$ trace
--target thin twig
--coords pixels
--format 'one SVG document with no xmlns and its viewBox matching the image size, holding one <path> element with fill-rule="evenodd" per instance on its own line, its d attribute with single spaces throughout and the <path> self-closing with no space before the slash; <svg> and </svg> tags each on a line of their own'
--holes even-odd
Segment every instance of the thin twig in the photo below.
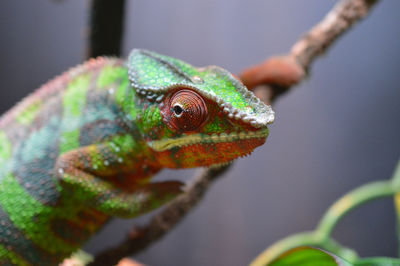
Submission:
<svg viewBox="0 0 400 266">
<path fill-rule="evenodd" d="M 275 82 L 273 78 L 268 79 L 264 83 L 262 79 L 252 87 L 260 85 L 267 85 L 255 92 L 266 102 L 269 103 L 278 95 L 286 91 L 293 85 L 299 82 L 306 76 L 301 73 L 305 73 L 315 59 L 329 48 L 333 42 L 345 33 L 353 24 L 366 16 L 372 6 L 378 0 L 348 0 L 339 2 L 334 9 L 331 10 L 326 17 L 306 34 L 297 42 L 296 42 L 288 56 L 284 57 L 284 62 L 278 60 L 276 61 L 291 68 L 295 65 L 294 69 L 300 68 L 300 71 L 294 71 L 294 78 L 288 78 L 289 82 Z M 190 186 L 184 194 L 176 199 L 171 203 L 161 212 L 154 217 L 149 224 L 140 229 L 135 228 L 132 233 L 121 243 L 117 246 L 102 252 L 96 256 L 95 261 L 90 265 L 114 265 L 123 257 L 131 255 L 143 250 L 153 242 L 161 238 L 179 223 L 190 210 L 194 208 L 206 192 L 211 182 L 219 178 L 229 167 L 218 170 L 214 169 L 206 169 L 196 178 L 194 183 Z M 260 74 L 257 71 L 246 77 L 251 81 L 256 79 L 255 74 Z M 284 72 L 282 76 L 274 79 L 279 80 L 286 74 Z M 258 71 L 263 71 L 263 67 L 259 67 Z M 287 72 L 285 67 L 281 68 Z M 267 76 L 271 77 L 271 75 L 267 73 Z M 248 83 L 244 80 L 244 84 Z"/>
</svg>

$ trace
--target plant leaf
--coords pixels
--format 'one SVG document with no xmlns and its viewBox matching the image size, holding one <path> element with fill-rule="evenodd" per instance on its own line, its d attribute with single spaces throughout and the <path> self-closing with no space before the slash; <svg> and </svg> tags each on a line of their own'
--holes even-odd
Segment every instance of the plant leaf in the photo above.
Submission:
<svg viewBox="0 0 400 266">
<path fill-rule="evenodd" d="M 299 247 L 290 250 L 284 253 L 268 265 L 273 266 L 288 266 L 290 265 L 303 266 L 353 266 L 352 264 L 333 254 L 322 250 L 317 248 L 309 247 Z"/>
</svg>

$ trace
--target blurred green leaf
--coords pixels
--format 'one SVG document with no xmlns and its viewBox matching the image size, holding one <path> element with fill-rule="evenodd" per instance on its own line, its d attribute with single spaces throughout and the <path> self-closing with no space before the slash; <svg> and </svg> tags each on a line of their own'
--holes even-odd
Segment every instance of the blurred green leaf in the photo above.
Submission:
<svg viewBox="0 0 400 266">
<path fill-rule="evenodd" d="M 400 193 L 397 193 L 394 197 L 395 209 L 397 216 L 397 238 L 399 242 L 400 240 Z M 393 175 L 392 179 L 393 185 L 398 190 L 400 187 L 400 161 L 399 161 Z M 400 254 L 400 245 L 398 245 L 398 254 Z"/>
<path fill-rule="evenodd" d="M 309 247 L 300 247 L 298 248 L 292 249 L 284 253 L 275 260 L 268 265 L 273 266 L 292 266 L 290 265 L 297 266 L 353 266 L 352 264 L 328 252 L 324 251 L 320 249 Z"/>
<path fill-rule="evenodd" d="M 355 266 L 400 266 L 400 259 L 384 257 L 377 257 L 373 258 L 367 258 L 358 260 L 354 265 Z"/>
</svg>

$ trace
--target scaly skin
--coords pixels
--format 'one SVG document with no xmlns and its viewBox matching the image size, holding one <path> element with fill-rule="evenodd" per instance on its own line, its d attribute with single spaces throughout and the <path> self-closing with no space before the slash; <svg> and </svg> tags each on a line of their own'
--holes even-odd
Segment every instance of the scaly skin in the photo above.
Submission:
<svg viewBox="0 0 400 266">
<path fill-rule="evenodd" d="M 142 50 L 133 50 L 127 61 L 111 58 L 100 58 L 90 61 L 67 72 L 47 83 L 4 115 L 0 121 L 0 265 L 55 265 L 76 250 L 112 216 L 125 217 L 134 217 L 154 209 L 174 198 L 182 191 L 182 183 L 174 181 L 150 183 L 150 178 L 163 168 L 186 168 L 226 163 L 240 156 L 247 155 L 256 147 L 263 144 L 268 134 L 267 124 L 273 121 L 274 115 L 270 107 L 262 103 L 227 71 L 217 67 L 195 68 L 179 60 Z"/>
</svg>

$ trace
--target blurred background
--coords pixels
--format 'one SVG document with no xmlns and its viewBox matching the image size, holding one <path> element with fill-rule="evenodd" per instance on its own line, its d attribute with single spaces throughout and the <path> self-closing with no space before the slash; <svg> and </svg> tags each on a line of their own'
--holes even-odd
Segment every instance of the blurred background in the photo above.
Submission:
<svg viewBox="0 0 400 266">
<path fill-rule="evenodd" d="M 371 181 L 390 178 L 399 157 L 400 145 L 400 71 L 400 0 L 386 0 L 379 3 L 368 18 L 338 41 L 323 58 L 318 59 L 311 69 L 310 77 L 276 102 L 274 109 L 277 115 L 267 142 L 249 157 L 237 161 L 232 169 L 211 188 L 203 201 L 174 231 L 135 258 L 148 265 L 245 265 L 269 245 L 290 234 L 314 228 L 324 212 L 336 199 L 353 188 Z M 145 48 L 182 59 L 196 66 L 216 64 L 236 73 L 272 55 L 285 53 L 302 34 L 323 18 L 336 1 L 305 0 L 298 1 L 280 0 L 206 0 L 198 1 L 132 0 L 127 2 L 123 55 L 127 55 L 132 48 Z M 89 1 L 16 0 L 0 2 L 0 113 L 4 112 L 26 95 L 54 76 L 83 61 L 85 57 Z M 343 244 L 356 248 L 361 256 L 396 256 L 395 217 L 392 199 L 384 199 L 369 204 L 351 213 L 340 223 L 333 234 Z M 119 242 L 134 223 L 144 223 L 149 216 L 134 220 L 114 220 L 99 234 L 87 243 L 85 250 L 94 253 Z M 195 170 L 176 171 L 166 170 L 156 179 L 190 180 Z"/>
</svg>

